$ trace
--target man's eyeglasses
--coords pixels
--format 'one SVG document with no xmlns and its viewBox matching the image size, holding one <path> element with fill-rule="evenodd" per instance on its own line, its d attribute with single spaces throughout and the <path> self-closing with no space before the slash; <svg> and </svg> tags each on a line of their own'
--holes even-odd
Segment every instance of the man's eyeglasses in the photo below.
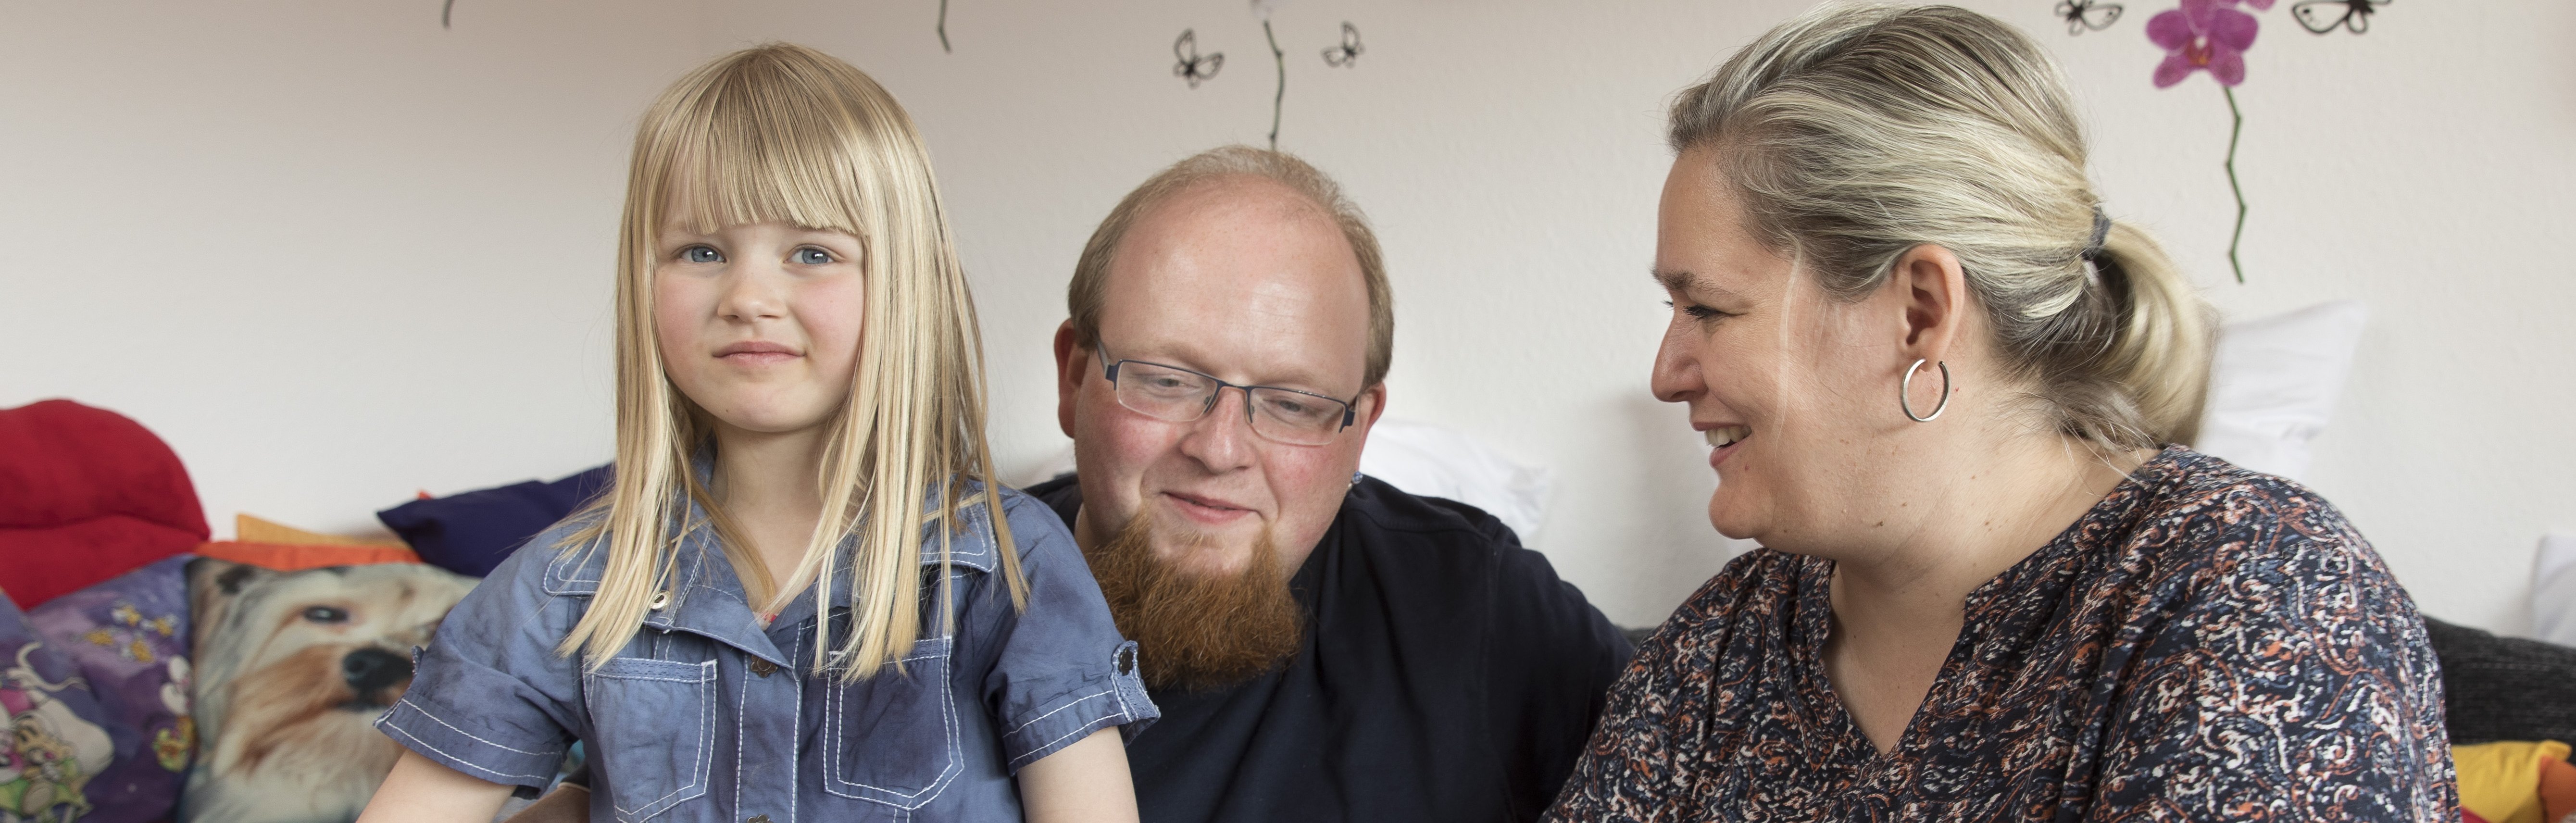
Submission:
<svg viewBox="0 0 2576 823">
<path fill-rule="evenodd" d="M 1250 427 L 1263 437 L 1290 445 L 1327 445 L 1356 418 L 1352 403 L 1316 393 L 1279 387 L 1232 384 L 1201 372 L 1139 360 L 1111 360 L 1104 347 L 1095 346 L 1122 407 L 1160 420 L 1186 422 L 1201 419 L 1216 406 L 1227 388 L 1242 389 L 1246 396 L 1246 413 Z"/>
</svg>

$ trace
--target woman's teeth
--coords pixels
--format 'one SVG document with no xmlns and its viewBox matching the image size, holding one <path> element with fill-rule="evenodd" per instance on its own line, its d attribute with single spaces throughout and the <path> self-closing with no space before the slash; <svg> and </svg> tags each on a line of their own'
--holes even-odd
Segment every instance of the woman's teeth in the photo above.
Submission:
<svg viewBox="0 0 2576 823">
<path fill-rule="evenodd" d="M 1703 433 L 1709 446 L 1722 448 L 1749 437 L 1751 432 L 1748 426 L 1729 426 L 1710 429 Z"/>
</svg>

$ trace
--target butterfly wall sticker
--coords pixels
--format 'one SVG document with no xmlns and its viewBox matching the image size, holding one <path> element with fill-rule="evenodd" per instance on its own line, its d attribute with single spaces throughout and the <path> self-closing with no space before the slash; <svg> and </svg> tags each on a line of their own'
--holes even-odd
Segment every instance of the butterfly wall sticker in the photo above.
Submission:
<svg viewBox="0 0 2576 823">
<path fill-rule="evenodd" d="M 2094 0 L 2061 0 L 2056 7 L 2056 14 L 2068 23 L 2069 35 L 2079 35 L 2086 31 L 2099 31 L 2107 28 L 2116 22 L 2124 11 L 2124 6 L 2114 3 L 2098 2 Z"/>
<path fill-rule="evenodd" d="M 1364 51 L 1358 30 L 1348 21 L 1341 23 L 1341 41 L 1338 45 L 1326 48 L 1322 52 L 1323 59 L 1329 67 L 1342 67 L 1352 65 L 1356 59 Z"/>
<path fill-rule="evenodd" d="M 1195 42 L 1194 29 L 1185 29 L 1175 41 L 1173 47 L 1175 57 L 1174 74 L 1186 80 L 1189 86 L 1194 89 L 1202 82 L 1215 77 L 1223 65 L 1224 55 L 1220 52 L 1199 55 Z"/>
<path fill-rule="evenodd" d="M 2292 15 L 2303 27 L 2316 34 L 2327 34 L 2340 27 L 2358 35 L 2368 31 L 2371 16 L 2377 11 L 2377 7 L 2386 5 L 2394 0 L 2303 0 L 2292 6 Z"/>
</svg>

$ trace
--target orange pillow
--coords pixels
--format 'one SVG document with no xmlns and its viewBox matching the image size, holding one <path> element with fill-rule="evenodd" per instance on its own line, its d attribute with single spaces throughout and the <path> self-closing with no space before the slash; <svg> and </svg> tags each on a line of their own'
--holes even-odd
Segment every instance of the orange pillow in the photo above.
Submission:
<svg viewBox="0 0 2576 823">
<path fill-rule="evenodd" d="M 268 543 L 240 541 L 215 541 L 199 545 L 194 552 L 201 556 L 284 571 L 289 571 L 330 566 L 421 562 L 417 554 L 407 548 L 365 545 L 331 545 Z"/>
<path fill-rule="evenodd" d="M 236 514 L 236 540 L 251 543 L 298 545 L 352 545 L 409 548 L 405 544 L 393 536 L 367 537 L 322 534 L 292 527 L 247 514 Z"/>
</svg>

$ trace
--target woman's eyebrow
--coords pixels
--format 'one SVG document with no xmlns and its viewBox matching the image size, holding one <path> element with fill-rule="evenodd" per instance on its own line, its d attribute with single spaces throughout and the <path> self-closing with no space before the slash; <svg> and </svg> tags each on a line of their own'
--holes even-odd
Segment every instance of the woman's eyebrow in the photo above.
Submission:
<svg viewBox="0 0 2576 823">
<path fill-rule="evenodd" d="M 1732 299 L 1740 297 L 1736 293 L 1691 272 L 1671 269 L 1655 269 L 1651 273 L 1658 284 L 1669 291 L 1703 297 L 1715 297 L 1725 299 Z"/>
</svg>

